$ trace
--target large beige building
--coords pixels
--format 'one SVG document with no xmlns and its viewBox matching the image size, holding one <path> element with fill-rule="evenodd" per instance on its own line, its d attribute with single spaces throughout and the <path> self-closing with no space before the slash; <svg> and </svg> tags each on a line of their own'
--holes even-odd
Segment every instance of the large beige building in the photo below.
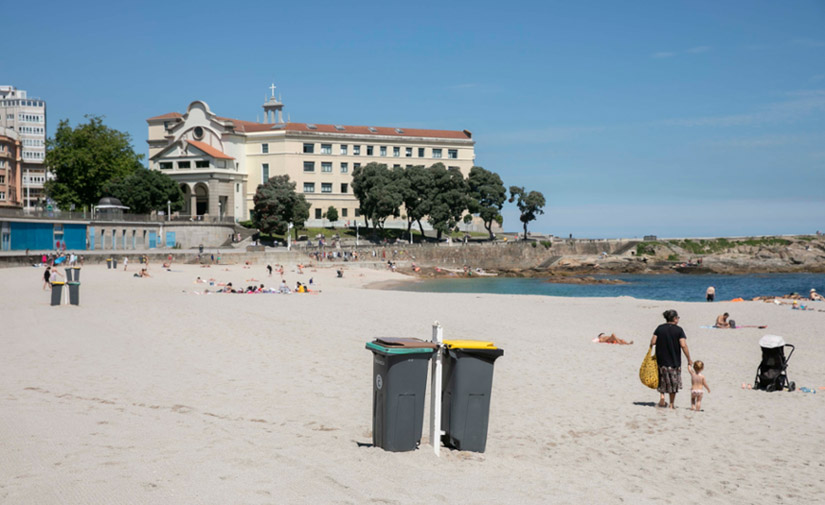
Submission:
<svg viewBox="0 0 825 505">
<path fill-rule="evenodd" d="M 253 122 L 216 116 L 203 101 L 192 102 L 184 114 L 171 113 L 147 119 L 150 168 L 163 171 L 180 184 L 186 196 L 184 215 L 247 219 L 254 207 L 253 198 L 258 186 L 272 176 L 287 174 L 311 205 L 308 227 L 329 224 L 321 218 L 330 206 L 335 207 L 339 215 L 339 225 L 358 217 L 358 202 L 352 192 L 352 170 L 372 162 L 384 163 L 390 167 L 428 166 L 441 161 L 446 167 L 458 167 L 466 177 L 474 162 L 474 142 L 469 131 L 432 130 L 384 127 L 334 125 L 284 122 L 282 118 L 283 104 L 272 96 L 264 105 L 265 123 Z"/>
</svg>

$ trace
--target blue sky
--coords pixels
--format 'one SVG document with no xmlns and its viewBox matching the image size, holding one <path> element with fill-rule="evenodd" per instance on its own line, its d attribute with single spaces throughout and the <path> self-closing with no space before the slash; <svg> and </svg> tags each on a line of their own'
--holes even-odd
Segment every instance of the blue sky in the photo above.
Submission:
<svg viewBox="0 0 825 505">
<path fill-rule="evenodd" d="M 528 226 L 531 231 L 576 237 L 704 236 L 812 233 L 825 228 L 825 1 L 642 2 L 301 2 L 144 2 L 125 5 L 109 2 L 38 2 L 36 6 L 5 2 L 4 49 L 0 55 L 0 84 L 11 84 L 47 101 L 50 135 L 61 118 L 78 124 L 85 114 L 103 115 L 107 125 L 130 133 L 137 151 L 146 154 L 146 118 L 172 111 L 184 112 L 191 100 L 202 99 L 219 115 L 255 121 L 272 81 L 277 85 L 292 121 L 469 130 L 476 140 L 476 164 L 500 174 L 505 183 L 543 192 L 548 202 L 544 215 Z M 505 230 L 522 228 L 513 204 L 504 206 Z"/>
</svg>

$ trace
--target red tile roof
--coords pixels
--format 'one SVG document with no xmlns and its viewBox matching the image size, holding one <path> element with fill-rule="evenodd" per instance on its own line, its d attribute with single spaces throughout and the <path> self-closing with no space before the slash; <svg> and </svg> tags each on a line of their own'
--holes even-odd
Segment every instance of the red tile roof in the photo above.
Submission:
<svg viewBox="0 0 825 505">
<path fill-rule="evenodd" d="M 290 123 L 282 124 L 260 123 L 223 117 L 215 116 L 217 120 L 233 123 L 235 130 L 242 133 L 261 132 L 283 129 L 292 132 L 315 132 L 345 134 L 370 135 L 392 136 L 401 138 L 408 137 L 423 137 L 449 139 L 459 139 L 466 140 L 472 138 L 472 134 L 466 130 L 461 131 L 449 130 L 418 129 L 386 127 L 350 126 L 345 125 L 339 130 L 335 125 L 323 124 L 315 124 L 313 129 L 308 128 L 308 123 Z M 182 118 L 181 114 L 174 112 L 147 119 L 147 121 L 166 119 Z"/>
<path fill-rule="evenodd" d="M 193 146 L 214 158 L 221 159 L 226 159 L 230 160 L 234 158 L 205 143 L 197 141 L 187 140 L 188 143 Z"/>
<path fill-rule="evenodd" d="M 164 115 L 157 116 L 150 118 L 147 119 L 147 121 L 166 119 L 181 118 L 182 114 L 175 112 L 171 112 L 173 113 L 162 114 Z"/>
<path fill-rule="evenodd" d="M 343 126 L 341 130 L 337 129 L 335 125 L 323 124 L 316 124 L 314 129 L 308 128 L 307 123 L 286 123 L 283 127 L 286 131 L 297 132 L 317 132 L 343 134 L 374 135 L 402 137 L 423 137 L 453 139 L 470 139 L 473 135 L 468 131 L 439 130 L 427 129 L 415 129 L 388 127 L 372 127 L 376 131 L 371 131 L 369 126 Z M 243 132 L 259 132 L 277 130 L 280 125 L 274 124 L 260 123 L 221 117 L 216 118 L 223 121 L 231 121 L 235 126 L 236 131 Z"/>
</svg>

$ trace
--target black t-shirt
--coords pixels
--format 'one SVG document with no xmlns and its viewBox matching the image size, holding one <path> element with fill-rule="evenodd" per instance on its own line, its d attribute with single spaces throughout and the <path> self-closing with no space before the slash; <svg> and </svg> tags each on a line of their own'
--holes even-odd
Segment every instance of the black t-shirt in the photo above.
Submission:
<svg viewBox="0 0 825 505">
<path fill-rule="evenodd" d="M 657 338 L 656 345 L 656 354 L 658 366 L 677 367 L 681 367 L 681 354 L 680 339 L 687 339 L 684 330 L 676 324 L 665 323 L 659 326 L 654 332 Z"/>
</svg>

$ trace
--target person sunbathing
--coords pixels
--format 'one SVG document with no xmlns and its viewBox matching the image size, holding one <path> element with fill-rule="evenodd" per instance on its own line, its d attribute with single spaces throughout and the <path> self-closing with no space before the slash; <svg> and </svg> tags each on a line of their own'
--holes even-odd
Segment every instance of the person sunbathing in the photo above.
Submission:
<svg viewBox="0 0 825 505">
<path fill-rule="evenodd" d="M 597 338 L 599 343 L 605 343 L 625 345 L 632 345 L 635 341 L 626 341 L 617 337 L 616 337 L 615 333 L 608 335 L 604 333 L 600 333 Z"/>
<path fill-rule="evenodd" d="M 715 328 L 731 328 L 732 326 L 728 319 L 730 314 L 726 312 L 723 314 L 718 316 L 714 325 Z"/>
</svg>

